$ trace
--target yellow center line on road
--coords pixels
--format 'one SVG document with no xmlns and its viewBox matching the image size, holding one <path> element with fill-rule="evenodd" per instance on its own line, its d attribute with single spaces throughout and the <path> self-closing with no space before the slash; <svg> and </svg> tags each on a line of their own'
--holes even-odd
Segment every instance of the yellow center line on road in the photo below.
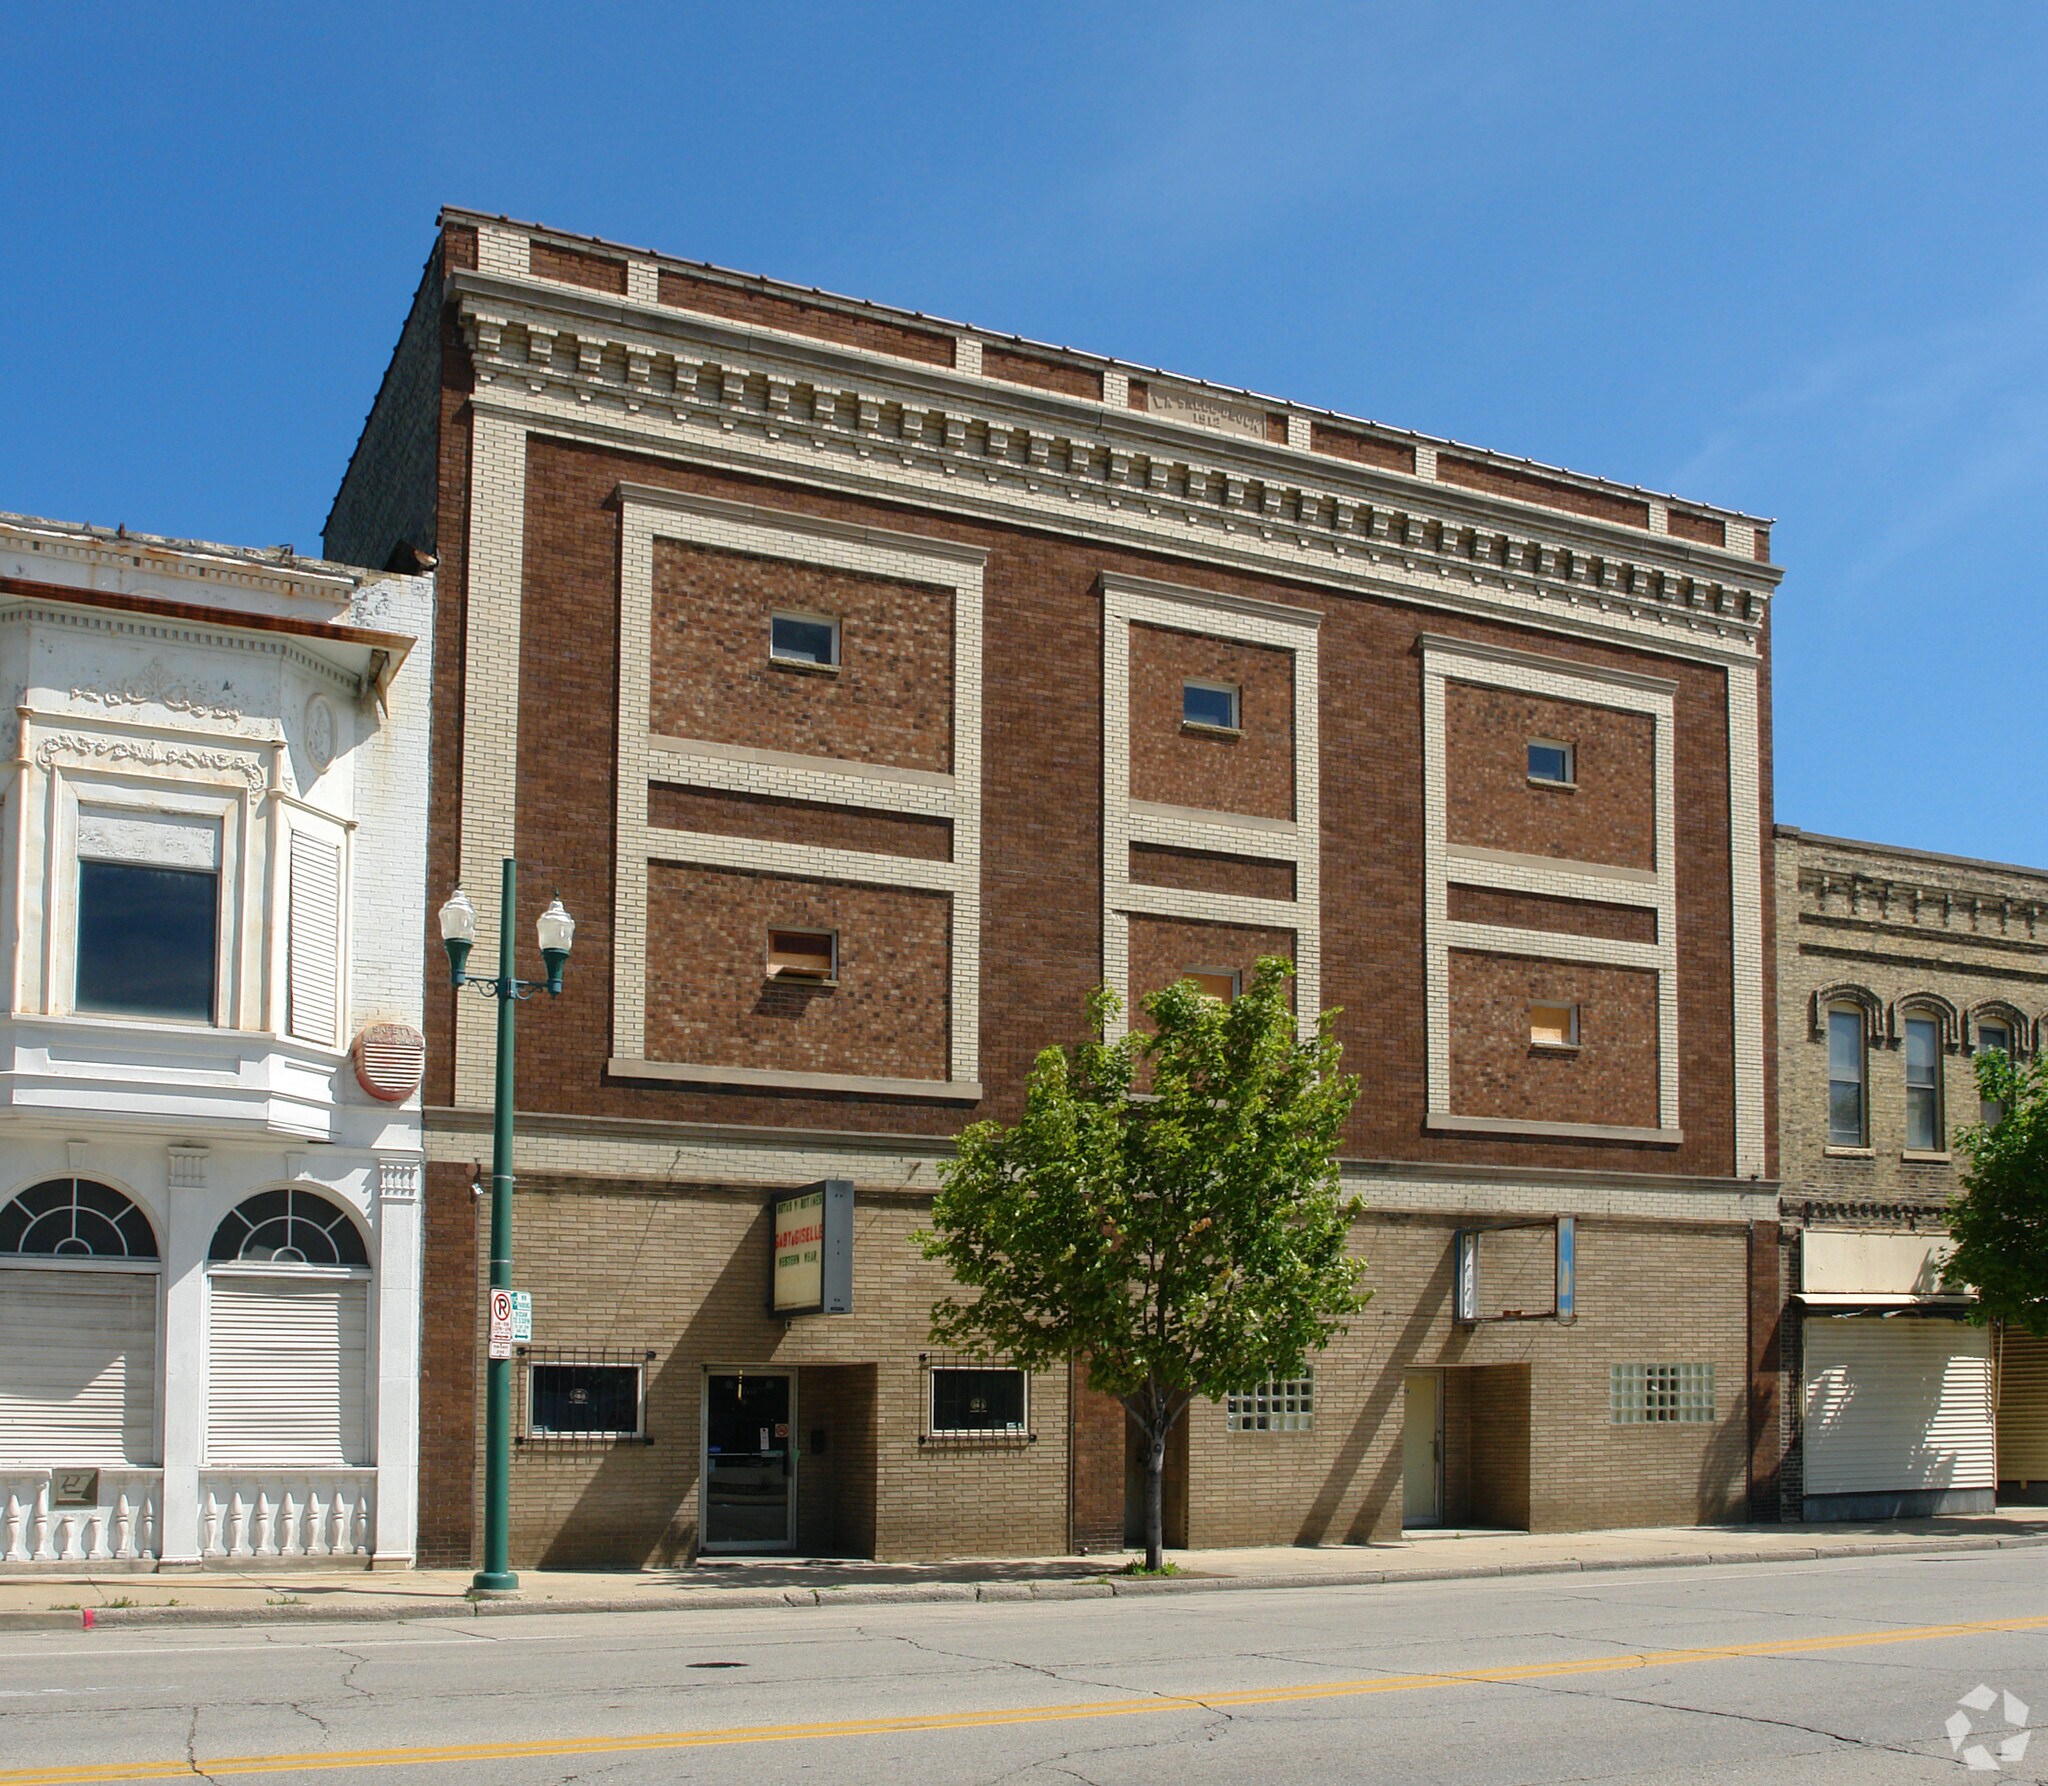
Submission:
<svg viewBox="0 0 2048 1786">
<path fill-rule="evenodd" d="M 0 1770 L 0 1786 L 87 1786 L 91 1783 L 271 1774 L 564 1758 L 949 1731 L 1298 1703 L 1476 1685 L 1508 1685 L 1564 1677 L 1682 1666 L 1723 1660 L 1790 1657 L 1863 1648 L 2048 1629 L 2048 1616 L 1903 1627 L 1747 1644 L 1626 1653 L 1451 1671 L 1186 1695 L 1138 1693 L 1122 1699 L 814 1723 L 343 1751 L 319 1751 L 223 1757 L 189 1763 L 184 1758 L 72 1767 Z"/>
</svg>

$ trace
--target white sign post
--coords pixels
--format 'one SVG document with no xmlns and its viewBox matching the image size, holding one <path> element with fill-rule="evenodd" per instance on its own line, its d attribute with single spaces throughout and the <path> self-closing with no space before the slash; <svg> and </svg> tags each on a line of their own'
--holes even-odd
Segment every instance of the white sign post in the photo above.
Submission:
<svg viewBox="0 0 2048 1786">
<path fill-rule="evenodd" d="M 490 1311 L 488 1356 L 492 1359 L 511 1359 L 513 1343 L 513 1293 L 508 1290 L 494 1289 L 490 1291 Z"/>
</svg>

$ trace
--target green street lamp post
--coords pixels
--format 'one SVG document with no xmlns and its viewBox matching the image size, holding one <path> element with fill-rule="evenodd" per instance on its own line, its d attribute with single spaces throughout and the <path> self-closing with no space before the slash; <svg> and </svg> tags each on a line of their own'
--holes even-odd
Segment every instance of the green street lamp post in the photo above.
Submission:
<svg viewBox="0 0 2048 1786">
<path fill-rule="evenodd" d="M 537 922 L 538 943 L 546 972 L 545 981 L 522 981 L 515 977 L 516 860 L 503 860 L 498 975 L 494 980 L 471 977 L 466 970 L 477 929 L 477 911 L 459 886 L 439 911 L 439 923 L 454 988 L 468 987 L 498 1002 L 491 1212 L 490 1289 L 511 1290 L 515 1028 L 516 1006 L 542 989 L 559 996 L 575 925 L 557 895 Z M 473 1590 L 490 1594 L 515 1593 L 520 1582 L 509 1566 L 509 1516 L 511 1359 L 493 1356 L 487 1361 L 486 1462 L 483 1568 L 473 1576 Z"/>
</svg>

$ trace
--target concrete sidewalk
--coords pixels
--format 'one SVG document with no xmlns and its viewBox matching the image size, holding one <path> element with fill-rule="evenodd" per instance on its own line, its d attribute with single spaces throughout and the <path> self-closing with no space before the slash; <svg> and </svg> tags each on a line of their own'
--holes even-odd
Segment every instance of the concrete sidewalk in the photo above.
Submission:
<svg viewBox="0 0 2048 1786">
<path fill-rule="evenodd" d="M 1929 1554 L 2048 1544 L 2048 1510 L 1863 1524 L 1721 1526 L 1549 1534 L 1486 1532 L 1416 1534 L 1396 1544 L 1175 1552 L 1178 1576 L 1144 1579 L 1117 1575 L 1128 1555 L 908 1563 L 721 1557 L 677 1568 L 632 1572 L 524 1571 L 518 1599 L 472 1602 L 468 1570 L 318 1571 L 295 1567 L 151 1575 L 90 1573 L 0 1576 L 0 1629 L 77 1627 L 90 1610 L 95 1626 L 480 1616 L 523 1613 L 709 1610 L 916 1601 L 1067 1599 L 1230 1589 L 1366 1585 L 1526 1574 L 1905 1553 Z"/>
</svg>

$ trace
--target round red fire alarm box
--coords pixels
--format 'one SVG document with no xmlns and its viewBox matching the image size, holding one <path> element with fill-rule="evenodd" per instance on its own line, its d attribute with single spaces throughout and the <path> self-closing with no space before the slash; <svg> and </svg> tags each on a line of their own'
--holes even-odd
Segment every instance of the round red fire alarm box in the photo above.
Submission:
<svg viewBox="0 0 2048 1786">
<path fill-rule="evenodd" d="M 420 1087 L 424 1070 L 424 1039 L 420 1032 L 402 1024 L 380 1024 L 367 1027 L 356 1038 L 352 1052 L 359 1083 L 370 1096 L 384 1102 L 401 1102 Z"/>
</svg>

